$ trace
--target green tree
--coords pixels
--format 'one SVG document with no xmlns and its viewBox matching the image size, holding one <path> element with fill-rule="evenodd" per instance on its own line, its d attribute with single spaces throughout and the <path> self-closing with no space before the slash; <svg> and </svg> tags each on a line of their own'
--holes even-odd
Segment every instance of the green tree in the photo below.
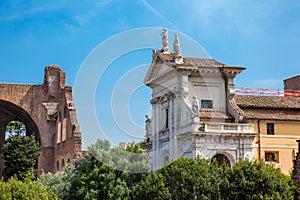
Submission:
<svg viewBox="0 0 300 200">
<path fill-rule="evenodd" d="M 82 158 L 75 161 L 74 165 L 75 165 L 76 176 L 71 181 L 70 196 L 66 199 L 128 199 L 130 191 L 126 183 L 123 178 L 122 173 L 118 173 L 113 169 L 95 160 L 89 160 L 92 158 Z"/>
<path fill-rule="evenodd" d="M 222 195 L 223 199 L 241 199 L 262 200 L 266 199 L 270 200 L 274 199 L 283 200 L 294 199 L 296 188 L 294 181 L 288 176 L 280 172 L 280 169 L 276 168 L 272 165 L 268 165 L 263 162 L 258 162 L 256 161 L 252 162 L 248 160 L 243 161 L 239 160 L 237 164 L 232 168 L 224 178 L 228 184 L 224 184 Z"/>
<path fill-rule="evenodd" d="M 45 173 L 44 173 L 39 177 L 38 182 L 44 185 L 49 189 L 55 193 L 59 198 L 60 199 L 67 199 L 70 197 L 71 193 L 71 187 L 72 181 L 76 181 L 77 177 L 74 164 L 70 164 L 65 167 L 63 172 L 58 172 L 55 174 L 49 173 L 51 172 Z"/>
<path fill-rule="evenodd" d="M 141 143 L 133 143 L 129 144 L 128 146 L 126 146 L 125 150 L 129 152 L 136 153 L 141 153 L 145 152 L 146 149 L 144 145 L 143 147 Z"/>
<path fill-rule="evenodd" d="M 215 161 L 211 162 L 207 160 L 200 158 L 193 159 L 191 158 L 180 158 L 175 161 L 164 167 L 157 172 L 160 173 L 164 176 L 165 184 L 169 191 L 172 195 L 172 199 L 220 199 L 220 183 L 222 183 L 222 178 L 223 166 L 219 167 Z"/>
<path fill-rule="evenodd" d="M 3 200 L 57 200 L 58 198 L 53 192 L 48 190 L 45 186 L 37 182 L 32 180 L 33 178 L 34 180 L 34 175 L 32 171 L 26 174 L 23 181 L 19 180 L 16 176 L 14 176 L 8 179 L 8 180 L 4 182 L 2 178 L 0 181 L 0 199 Z"/>
<path fill-rule="evenodd" d="M 167 187 L 166 189 L 164 177 L 161 173 L 157 172 L 158 173 L 151 173 L 147 176 L 146 180 L 141 180 L 137 185 L 133 187 L 132 198 L 133 199 L 137 199 L 137 200 L 141 199 L 148 200 L 167 200 L 171 198 L 171 195 L 168 189 Z"/>
<path fill-rule="evenodd" d="M 131 153 L 117 147 L 112 148 L 109 141 L 98 140 L 95 144 L 91 145 L 88 149 L 88 156 L 79 158 L 73 163 L 65 168 L 64 172 L 55 174 L 50 174 L 50 173 L 41 175 L 40 182 L 47 186 L 51 190 L 57 194 L 62 199 L 70 199 L 74 200 L 79 199 L 129 199 L 131 195 L 132 187 L 138 182 L 144 178 L 145 174 L 133 173 L 129 172 L 142 170 L 146 171 L 149 169 L 148 165 L 148 161 L 145 154 L 137 153 Z"/>
<path fill-rule="evenodd" d="M 36 166 L 38 157 L 40 154 L 39 147 L 38 143 L 33 135 L 29 136 L 23 136 L 11 135 L 5 142 L 5 143 L 2 150 L 3 154 L 3 158 L 5 161 L 5 165 L 4 174 L 5 180 L 14 175 L 15 175 L 20 179 L 22 179 L 24 174 L 26 174 L 28 171 L 33 169 L 36 173 Z"/>
<path fill-rule="evenodd" d="M 141 173 L 148 172 L 149 168 L 148 164 L 149 162 L 147 157 L 140 144 L 133 144 L 127 147 L 125 150 L 121 148 L 117 147 L 111 148 L 109 141 L 105 140 L 98 140 L 96 143 L 91 145 L 88 149 L 90 157 L 97 160 L 102 163 L 117 170 L 121 171 L 125 171 L 135 173 Z"/>
<path fill-rule="evenodd" d="M 277 199 L 293 199 L 296 191 L 295 183 L 290 177 L 283 174 L 273 166 L 260 162 L 245 160 L 244 161 L 240 160 L 233 168 L 223 165 L 219 166 L 216 160 L 207 160 L 199 158 L 194 159 L 188 158 L 180 158 L 175 161 L 153 173 L 149 175 L 145 181 L 143 180 L 134 187 L 133 195 L 138 199 L 142 196 L 142 192 L 149 195 L 154 198 L 157 198 L 154 191 L 158 192 L 156 188 L 166 188 L 171 195 L 170 199 L 213 199 L 217 200 L 222 199 L 226 200 L 239 199 L 255 200 L 262 199 L 274 200 Z M 157 175 L 161 174 L 160 183 L 153 174 Z"/>
</svg>

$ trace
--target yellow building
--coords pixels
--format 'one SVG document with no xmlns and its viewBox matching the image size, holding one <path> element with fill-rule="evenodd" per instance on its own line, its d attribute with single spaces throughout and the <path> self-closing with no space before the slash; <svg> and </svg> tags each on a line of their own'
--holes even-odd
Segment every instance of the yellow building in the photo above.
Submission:
<svg viewBox="0 0 300 200">
<path fill-rule="evenodd" d="M 293 169 L 293 161 L 298 150 L 298 146 L 296 140 L 300 140 L 300 98 L 292 97 L 264 96 L 236 96 L 235 100 L 237 104 L 243 111 L 248 124 L 254 124 L 254 132 L 258 133 L 254 140 L 253 149 L 254 159 L 261 160 L 274 163 L 276 167 L 279 167 L 283 173 L 287 174 Z"/>
</svg>

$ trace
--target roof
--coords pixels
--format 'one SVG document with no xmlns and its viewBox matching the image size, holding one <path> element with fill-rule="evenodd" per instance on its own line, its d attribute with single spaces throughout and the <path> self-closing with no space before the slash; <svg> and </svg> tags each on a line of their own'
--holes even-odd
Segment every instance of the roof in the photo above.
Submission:
<svg viewBox="0 0 300 200">
<path fill-rule="evenodd" d="M 300 109 L 300 98 L 291 97 L 271 96 L 235 96 L 235 100 L 238 106 L 243 109 L 244 108 L 268 108 L 283 109 L 281 108 L 288 109 Z"/>
<path fill-rule="evenodd" d="M 199 112 L 200 118 L 218 119 L 233 119 L 233 117 L 227 113 L 215 111 L 209 110 L 200 110 Z"/>
<path fill-rule="evenodd" d="M 293 120 L 300 121 L 300 110 L 281 109 L 272 109 L 258 108 L 260 109 L 252 108 L 245 108 L 243 110 L 246 117 L 246 118 L 251 119 L 257 119 L 276 120 Z"/>
<path fill-rule="evenodd" d="M 183 61 L 183 63 L 178 65 L 191 65 L 197 67 L 217 67 L 215 68 L 230 67 L 226 65 L 213 59 L 205 58 L 185 58 L 184 56 Z M 173 53 L 165 54 L 162 52 L 158 52 L 159 56 L 164 59 L 167 63 L 174 66 L 177 65 L 174 60 L 175 57 Z"/>
<path fill-rule="evenodd" d="M 267 96 L 235 96 L 235 100 L 237 104 L 244 112 L 245 117 L 249 119 L 257 119 L 278 120 L 296 120 L 296 121 L 300 120 L 300 98 L 291 97 Z"/>
<path fill-rule="evenodd" d="M 300 79 L 300 75 L 296 75 L 296 76 L 291 77 L 284 80 L 285 81 L 293 79 Z"/>
<path fill-rule="evenodd" d="M 213 59 L 201 58 L 184 58 L 183 61 L 185 64 L 190 65 L 202 67 L 225 67 L 226 65 L 217 61 Z"/>
</svg>

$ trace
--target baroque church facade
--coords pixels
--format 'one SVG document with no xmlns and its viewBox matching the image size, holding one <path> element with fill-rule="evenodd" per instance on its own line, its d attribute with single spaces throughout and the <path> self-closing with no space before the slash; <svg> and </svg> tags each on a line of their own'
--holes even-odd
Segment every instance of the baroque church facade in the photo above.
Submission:
<svg viewBox="0 0 300 200">
<path fill-rule="evenodd" d="M 239 158 L 245 159 L 246 158 L 253 159 L 253 143 L 255 136 L 253 124 L 247 124 L 244 113 L 238 106 L 235 101 L 234 82 L 234 78 L 246 68 L 239 66 L 228 66 L 213 59 L 203 58 L 185 58 L 181 55 L 178 35 L 175 35 L 174 48 L 173 52 L 169 51 L 168 38 L 168 32 L 165 28 L 162 37 L 163 49 L 158 51 L 153 49 L 152 62 L 143 82 L 152 89 L 152 97 L 151 101 L 152 109 L 152 119 L 147 116 L 146 123 L 146 148 L 151 161 L 151 169 L 156 170 L 170 160 L 176 159 L 180 157 L 194 157 L 199 156 L 205 158 L 215 158 L 220 162 L 224 162 L 231 166 L 235 164 Z"/>
</svg>

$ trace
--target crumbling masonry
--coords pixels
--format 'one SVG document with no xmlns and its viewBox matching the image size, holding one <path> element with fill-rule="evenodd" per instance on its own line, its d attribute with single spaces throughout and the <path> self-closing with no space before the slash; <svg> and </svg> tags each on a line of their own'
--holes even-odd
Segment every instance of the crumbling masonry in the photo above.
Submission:
<svg viewBox="0 0 300 200">
<path fill-rule="evenodd" d="M 71 162 L 79 156 L 81 156 L 81 134 L 79 125 L 77 121 L 76 111 L 72 95 L 72 88 L 66 85 L 66 75 L 59 66 L 52 65 L 45 68 L 44 80 L 42 85 L 16 84 L 12 84 L 0 83 L 0 149 L 4 146 L 6 125 L 12 121 L 21 121 L 26 125 L 26 134 L 34 134 L 38 140 L 40 145 L 41 154 L 38 160 L 38 173 L 45 172 L 56 172 L 62 169 L 66 164 Z M 4 168 L 4 160 L 0 157 L 0 177 Z"/>
</svg>

